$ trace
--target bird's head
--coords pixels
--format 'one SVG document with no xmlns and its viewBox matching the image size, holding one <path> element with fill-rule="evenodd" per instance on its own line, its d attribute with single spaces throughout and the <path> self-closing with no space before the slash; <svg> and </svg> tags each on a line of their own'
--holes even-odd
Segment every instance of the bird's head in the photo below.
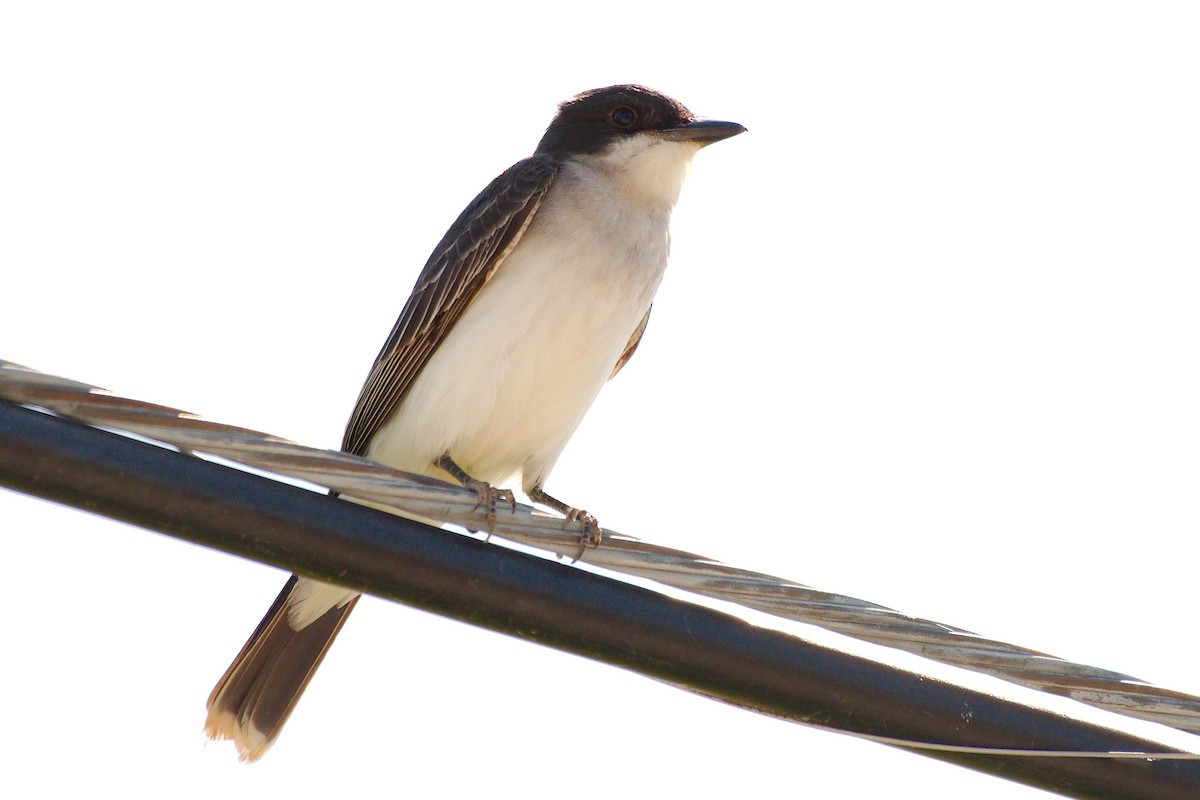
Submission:
<svg viewBox="0 0 1200 800">
<path fill-rule="evenodd" d="M 738 123 L 697 118 L 681 103 L 659 92 L 638 85 L 619 85 L 586 91 L 562 103 L 537 148 L 537 153 L 581 161 L 609 172 L 632 191 L 656 197 L 673 206 L 692 158 L 702 147 L 744 132 L 745 128 Z"/>
</svg>

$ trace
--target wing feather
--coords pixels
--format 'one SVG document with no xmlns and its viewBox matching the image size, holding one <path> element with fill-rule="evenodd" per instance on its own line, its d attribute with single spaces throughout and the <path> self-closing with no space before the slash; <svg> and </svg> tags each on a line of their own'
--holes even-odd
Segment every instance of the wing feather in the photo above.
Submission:
<svg viewBox="0 0 1200 800">
<path fill-rule="evenodd" d="M 371 438 L 398 407 L 434 351 L 530 225 L 541 202 L 559 172 L 560 162 L 549 156 L 540 155 L 523 160 L 500 175 L 472 201 L 453 224 L 429 258 L 388 339 L 372 367 L 346 429 L 342 450 L 363 455 Z"/>
<path fill-rule="evenodd" d="M 647 311 L 631 335 L 620 357 L 611 372 L 608 379 L 611 380 L 625 365 L 632 357 L 635 352 L 646 329 L 652 306 Z"/>
</svg>

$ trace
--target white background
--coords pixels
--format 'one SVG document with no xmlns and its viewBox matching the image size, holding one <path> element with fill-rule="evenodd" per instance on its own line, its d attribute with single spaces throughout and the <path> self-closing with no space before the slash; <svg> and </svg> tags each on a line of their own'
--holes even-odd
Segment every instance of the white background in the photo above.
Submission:
<svg viewBox="0 0 1200 800">
<path fill-rule="evenodd" d="M 701 152 L 675 215 L 673 260 L 637 359 L 604 391 L 547 486 L 616 529 L 1199 694 L 1195 590 L 1200 512 L 1200 314 L 1200 19 L 1193 3 L 1043 3 L 843 3 L 575 4 L 205 3 L 4 4 L 0 18 L 0 358 L 317 446 L 336 446 L 362 380 L 432 246 L 465 203 L 495 174 L 531 151 L 559 101 L 593 86 L 638 81 L 676 96 L 700 114 L 745 123 L 749 133 Z M 229 744 L 205 744 L 200 733 L 206 696 L 285 579 L 278 571 L 5 491 L 0 497 L 4 551 L 0 782 L 25 796 L 238 797 L 526 795 L 532 797 L 906 796 L 1024 798 L 1040 792 L 938 762 L 727 708 L 613 669 L 373 599 L 362 602 L 272 753 L 255 767 L 239 765 Z"/>
</svg>

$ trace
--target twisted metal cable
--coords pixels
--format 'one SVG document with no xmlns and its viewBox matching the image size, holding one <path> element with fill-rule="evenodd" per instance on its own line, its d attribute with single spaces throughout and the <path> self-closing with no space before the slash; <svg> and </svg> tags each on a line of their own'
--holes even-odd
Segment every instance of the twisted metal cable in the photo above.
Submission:
<svg viewBox="0 0 1200 800">
<path fill-rule="evenodd" d="M 1143 719 L 1191 733 L 1200 733 L 1200 698 L 1155 686 L 1133 677 L 982 637 L 943 623 L 910 617 L 892 609 L 852 597 L 829 593 L 776 577 L 732 567 L 697 555 L 651 544 L 607 530 L 602 543 L 582 555 L 588 563 L 785 618 L 815 625 L 847 636 L 996 677 L 1015 684 L 1066 697 L 1122 715 Z M 119 396 L 88 384 L 49 375 L 0 359 L 0 398 L 45 410 L 91 425 L 133 434 L 177 447 L 180 451 L 210 454 L 242 465 L 327 487 L 346 497 L 396 509 L 407 515 L 457 524 L 475 531 L 487 528 L 486 510 L 479 508 L 476 492 L 426 477 L 400 472 L 344 452 L 314 449 L 264 433 L 206 420 L 184 411 Z M 564 529 L 563 520 L 540 512 L 527 505 L 502 503 L 490 532 L 494 535 L 540 549 L 573 556 L 579 549 L 580 531 Z"/>
</svg>

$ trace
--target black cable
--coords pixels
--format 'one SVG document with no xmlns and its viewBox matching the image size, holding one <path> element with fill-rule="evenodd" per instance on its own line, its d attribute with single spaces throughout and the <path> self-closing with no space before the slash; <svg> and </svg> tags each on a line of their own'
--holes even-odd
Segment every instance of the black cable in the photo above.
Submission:
<svg viewBox="0 0 1200 800">
<path fill-rule="evenodd" d="M 756 627 L 734 617 L 554 562 L 493 545 L 8 403 L 0 401 L 0 485 L 293 571 L 328 580 L 466 622 L 626 668 L 755 711 L 836 728 L 908 740 L 996 748 L 1086 751 L 1160 751 L 1160 744 L 820 647 L 782 633 Z M 919 753 L 1072 797 L 1168 800 L 1200 797 L 1200 763 L 1193 761 L 1111 759 L 1036 758 L 912 750 Z"/>
</svg>

